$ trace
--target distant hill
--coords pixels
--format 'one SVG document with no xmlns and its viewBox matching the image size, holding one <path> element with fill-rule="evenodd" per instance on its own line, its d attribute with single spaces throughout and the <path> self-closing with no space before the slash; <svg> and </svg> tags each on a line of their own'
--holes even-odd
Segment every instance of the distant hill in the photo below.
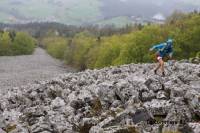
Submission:
<svg viewBox="0 0 200 133">
<path fill-rule="evenodd" d="M 195 9 L 199 9 L 200 3 L 195 0 L 171 0 L 170 2 L 167 0 L 123 0 L 27 0 L 0 0 L 0 22 L 9 23 L 25 23 L 34 21 L 39 22 L 44 21 L 57 22 L 66 24 L 70 25 L 93 24 L 111 24 L 113 23 L 119 25 L 125 24 L 130 22 L 130 19 L 127 19 L 127 17 L 135 16 L 139 16 L 149 20 L 152 17 L 156 14 L 160 13 L 166 16 L 170 15 L 174 10 L 191 11 Z M 119 19 L 121 21 L 116 23 Z"/>
<path fill-rule="evenodd" d="M 97 0 L 81 0 L 77 1 L 69 0 L 20 0 L 1 0 L 0 3 L 0 21 L 2 22 L 17 23 L 24 23 L 32 21 L 48 21 L 59 22 L 67 24 L 76 24 L 74 25 L 81 24 L 95 21 L 101 16 L 100 7 L 101 3 Z"/>
<path fill-rule="evenodd" d="M 102 20 L 95 24 L 103 26 L 107 25 L 111 25 L 111 24 L 119 28 L 124 26 L 126 24 L 132 24 L 133 23 L 129 17 L 125 16 L 118 16 L 120 17 L 115 17 L 107 19 Z"/>
</svg>

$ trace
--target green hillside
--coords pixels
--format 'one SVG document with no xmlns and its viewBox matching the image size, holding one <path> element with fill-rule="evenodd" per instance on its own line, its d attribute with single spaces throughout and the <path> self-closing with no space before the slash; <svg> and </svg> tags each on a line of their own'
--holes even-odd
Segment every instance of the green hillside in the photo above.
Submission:
<svg viewBox="0 0 200 133">
<path fill-rule="evenodd" d="M 55 21 L 68 24 L 82 24 L 83 22 L 87 22 L 87 20 L 94 21 L 96 21 L 101 15 L 100 9 L 101 3 L 97 0 L 83 0 L 79 1 L 63 0 L 42 0 L 40 1 L 36 0 L 22 1 L 24 0 L 19 1 L 9 0 L 0 0 L 0 12 L 1 10 L 0 17 L 0 21 L 3 22 L 8 22 L 12 23 L 19 22 L 24 22 L 33 20 L 38 21 L 36 20 L 47 21 Z"/>
<path fill-rule="evenodd" d="M 138 16 L 139 14 L 148 17 L 145 19 L 153 17 L 156 13 L 160 12 L 164 14 L 164 15 L 168 14 L 168 7 L 172 12 L 177 9 L 182 9 L 185 11 L 190 11 L 194 9 L 198 9 L 200 3 L 196 0 L 182 0 L 178 1 L 178 4 L 176 0 L 172 0 L 171 2 L 167 2 L 164 0 L 149 0 L 148 2 L 145 0 L 133 0 L 135 1 L 128 0 L 123 2 L 120 0 L 108 0 L 110 1 L 104 0 L 0 0 L 0 22 L 13 23 L 26 23 L 32 21 L 47 21 L 56 22 L 73 25 L 87 24 L 89 23 L 96 24 L 114 24 L 118 27 L 125 25 L 131 21 L 126 17 L 119 17 L 122 16 Z M 104 18 L 109 18 L 105 20 L 101 20 Z M 171 6 L 173 5 L 178 5 L 179 6 Z M 113 18 L 111 17 L 116 16 Z"/>
<path fill-rule="evenodd" d="M 127 24 L 132 24 L 133 23 L 128 17 L 124 16 L 119 16 L 121 17 L 116 17 L 109 19 L 101 21 L 96 24 L 100 25 L 104 25 L 102 26 L 107 25 L 108 25 L 112 24 L 119 28 L 123 27 Z"/>
</svg>

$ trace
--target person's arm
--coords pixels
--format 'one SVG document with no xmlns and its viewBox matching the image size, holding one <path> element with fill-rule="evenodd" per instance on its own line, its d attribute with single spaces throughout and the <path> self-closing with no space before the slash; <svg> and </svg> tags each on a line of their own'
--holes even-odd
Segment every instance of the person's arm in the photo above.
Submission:
<svg viewBox="0 0 200 133">
<path fill-rule="evenodd" d="M 161 44 L 156 45 L 151 48 L 150 47 L 150 51 L 162 49 L 165 47 L 165 43 L 161 43 Z"/>
</svg>

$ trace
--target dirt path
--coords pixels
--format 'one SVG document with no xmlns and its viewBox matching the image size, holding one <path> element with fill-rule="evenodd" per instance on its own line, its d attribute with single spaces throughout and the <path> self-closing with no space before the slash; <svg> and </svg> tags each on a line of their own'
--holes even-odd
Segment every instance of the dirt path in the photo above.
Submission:
<svg viewBox="0 0 200 133">
<path fill-rule="evenodd" d="M 36 49 L 33 55 L 28 55 L 11 57 L 3 56 L 5 57 L 0 57 L 0 90 L 4 92 L 9 88 L 12 87 L 20 86 L 37 81 L 50 79 L 64 73 L 73 71 L 73 69 L 69 68 L 64 68 L 62 63 L 48 55 L 44 50 L 40 48 L 36 48 Z"/>
</svg>

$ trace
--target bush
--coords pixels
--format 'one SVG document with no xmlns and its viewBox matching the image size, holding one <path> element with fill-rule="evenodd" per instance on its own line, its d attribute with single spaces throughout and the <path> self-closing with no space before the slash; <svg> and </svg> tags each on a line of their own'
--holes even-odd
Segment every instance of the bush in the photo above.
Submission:
<svg viewBox="0 0 200 133">
<path fill-rule="evenodd" d="M 25 55 L 32 54 L 34 50 L 36 41 L 31 37 L 27 34 L 22 32 L 18 32 L 16 35 L 16 37 L 14 39 L 12 47 L 12 53 L 15 55 Z"/>
<path fill-rule="evenodd" d="M 115 64 L 115 60 L 116 60 L 120 53 L 121 47 L 123 44 L 122 45 L 119 39 L 121 38 L 118 36 L 111 36 L 113 37 L 106 38 L 103 40 L 99 48 L 99 52 L 97 54 L 97 59 L 95 63 L 94 61 L 95 65 L 95 68 L 100 68 L 108 66 L 113 65 Z"/>
<path fill-rule="evenodd" d="M 88 54 L 90 50 L 96 43 L 96 39 L 93 37 L 87 32 L 81 32 L 83 33 L 78 33 L 73 39 L 68 46 L 68 49 L 66 49 L 65 60 L 68 64 L 72 65 L 81 70 L 86 69 L 87 67 L 87 60 L 91 59 L 90 58 L 88 55 Z"/>
<path fill-rule="evenodd" d="M 4 56 L 11 55 L 12 54 L 11 47 L 11 40 L 8 32 L 4 32 L 3 34 L 0 34 L 0 56 Z"/>
<path fill-rule="evenodd" d="M 10 32 L 12 33 L 7 32 L 3 32 L 1 33 L 0 34 L 0 56 L 6 56 L 17 55 L 21 55 L 32 54 L 34 50 L 36 42 L 32 37 L 25 33 L 19 32 L 16 35 L 15 32 Z"/>
<path fill-rule="evenodd" d="M 200 53 L 199 51 L 196 55 L 197 58 L 200 58 Z"/>
<path fill-rule="evenodd" d="M 52 37 L 50 38 L 45 38 L 42 42 L 43 46 L 46 48 L 48 53 L 54 57 L 58 59 L 64 59 L 64 53 L 67 47 L 68 41 L 69 40 L 61 37 Z"/>
</svg>

